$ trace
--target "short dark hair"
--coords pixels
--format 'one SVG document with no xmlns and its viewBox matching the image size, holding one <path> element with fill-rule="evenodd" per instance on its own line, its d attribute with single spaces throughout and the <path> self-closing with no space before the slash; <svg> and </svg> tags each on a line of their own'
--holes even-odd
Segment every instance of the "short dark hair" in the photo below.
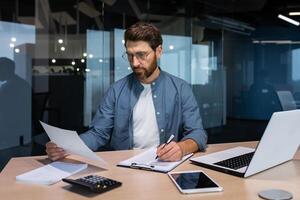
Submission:
<svg viewBox="0 0 300 200">
<path fill-rule="evenodd" d="M 160 32 L 159 29 L 152 24 L 144 22 L 143 23 L 142 21 L 135 24 L 134 24 L 127 29 L 124 34 L 125 44 L 125 48 L 126 46 L 126 42 L 129 41 L 144 41 L 148 43 L 153 50 L 154 50 L 160 45 L 162 45 L 163 40 Z"/>
</svg>

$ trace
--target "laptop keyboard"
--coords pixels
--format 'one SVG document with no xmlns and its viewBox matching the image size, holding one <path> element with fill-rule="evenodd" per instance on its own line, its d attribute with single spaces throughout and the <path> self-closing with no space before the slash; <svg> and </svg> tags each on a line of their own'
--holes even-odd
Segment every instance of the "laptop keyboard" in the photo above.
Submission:
<svg viewBox="0 0 300 200">
<path fill-rule="evenodd" d="M 250 152 L 252 153 L 249 153 L 238 156 L 228 159 L 215 163 L 213 164 L 218 165 L 224 167 L 230 168 L 236 170 L 243 167 L 248 166 L 254 154 L 254 152 Z"/>
</svg>

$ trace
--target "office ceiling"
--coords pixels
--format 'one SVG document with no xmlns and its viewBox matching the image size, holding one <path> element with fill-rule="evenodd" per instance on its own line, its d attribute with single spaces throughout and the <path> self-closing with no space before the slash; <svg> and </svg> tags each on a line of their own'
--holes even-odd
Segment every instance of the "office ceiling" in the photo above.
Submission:
<svg viewBox="0 0 300 200">
<path fill-rule="evenodd" d="M 124 28 L 138 20 L 146 20 L 154 23 L 158 23 L 162 22 L 169 17 L 195 17 L 201 19 L 210 16 L 221 18 L 231 19 L 245 23 L 253 27 L 264 26 L 293 26 L 277 18 L 279 13 L 287 15 L 291 11 L 300 11 L 300 0 L 204 0 L 113 0 L 64 0 L 60 1 L 40 0 L 44 11 L 44 15 L 49 15 L 52 22 L 50 32 L 58 32 L 61 30 L 66 30 L 70 33 L 77 33 L 75 32 L 85 33 L 87 29 L 108 29 L 116 27 L 120 28 Z M 0 0 L 0 20 L 27 23 L 40 23 L 39 28 L 43 28 L 43 22 L 34 21 L 36 2 L 35 0 Z M 291 17 L 296 20 L 300 20 L 300 15 Z"/>
</svg>

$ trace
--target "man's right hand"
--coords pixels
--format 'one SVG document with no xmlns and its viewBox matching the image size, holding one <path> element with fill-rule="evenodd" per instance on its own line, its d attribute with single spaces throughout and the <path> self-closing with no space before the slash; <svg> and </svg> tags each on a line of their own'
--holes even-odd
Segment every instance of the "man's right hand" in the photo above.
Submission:
<svg viewBox="0 0 300 200">
<path fill-rule="evenodd" d="M 48 155 L 49 158 L 53 161 L 66 157 L 68 154 L 67 155 L 64 149 L 59 147 L 54 143 L 50 141 L 46 145 L 46 151 Z"/>
</svg>

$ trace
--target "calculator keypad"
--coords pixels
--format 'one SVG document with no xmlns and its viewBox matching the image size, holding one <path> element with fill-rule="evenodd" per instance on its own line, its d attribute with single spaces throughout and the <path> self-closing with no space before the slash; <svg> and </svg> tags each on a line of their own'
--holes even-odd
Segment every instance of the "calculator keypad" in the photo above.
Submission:
<svg viewBox="0 0 300 200">
<path fill-rule="evenodd" d="M 73 180 L 71 179 L 63 179 L 63 181 L 76 185 L 82 186 L 88 188 L 93 191 L 96 192 L 101 193 L 112 189 L 117 187 L 121 186 L 122 183 L 115 180 L 100 176 L 96 175 L 90 175 L 88 176 L 87 176 Z"/>
</svg>

